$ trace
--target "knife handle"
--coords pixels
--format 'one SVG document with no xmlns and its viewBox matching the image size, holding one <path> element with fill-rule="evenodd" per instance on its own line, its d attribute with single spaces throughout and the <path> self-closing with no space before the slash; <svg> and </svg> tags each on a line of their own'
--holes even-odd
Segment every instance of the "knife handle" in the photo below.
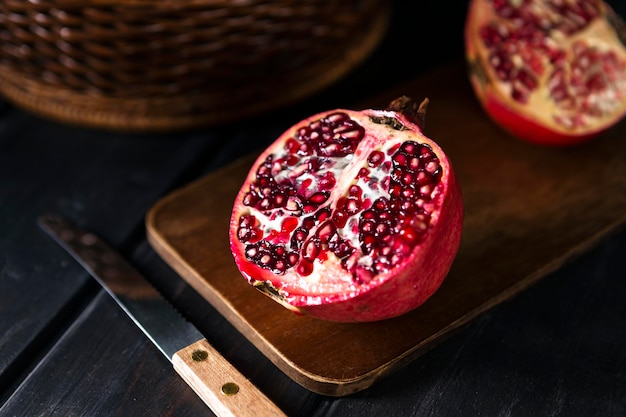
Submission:
<svg viewBox="0 0 626 417">
<path fill-rule="evenodd" d="M 250 417 L 264 417 L 285 416 L 285 414 L 256 387 L 210 345 L 206 339 L 202 339 L 175 353 L 172 358 L 174 369 L 192 388 L 196 393 L 211 409 L 217 416 Z"/>
</svg>

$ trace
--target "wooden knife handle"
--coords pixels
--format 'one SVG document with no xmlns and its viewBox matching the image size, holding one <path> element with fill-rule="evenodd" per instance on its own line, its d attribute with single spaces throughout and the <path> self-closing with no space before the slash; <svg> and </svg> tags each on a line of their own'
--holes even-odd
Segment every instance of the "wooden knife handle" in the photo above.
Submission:
<svg viewBox="0 0 626 417">
<path fill-rule="evenodd" d="M 230 416 L 237 417 L 263 417 L 286 416 L 283 412 L 208 343 L 205 338 L 186 347 L 175 353 L 172 359 L 176 372 L 186 381 L 218 417 Z"/>
</svg>

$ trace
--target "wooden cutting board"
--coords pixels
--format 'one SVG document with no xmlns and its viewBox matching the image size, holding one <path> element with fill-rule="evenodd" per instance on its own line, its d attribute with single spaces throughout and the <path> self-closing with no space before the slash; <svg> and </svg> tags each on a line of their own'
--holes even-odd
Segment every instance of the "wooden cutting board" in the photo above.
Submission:
<svg viewBox="0 0 626 417">
<path fill-rule="evenodd" d="M 408 363 L 483 312 L 513 296 L 590 246 L 626 220 L 626 124 L 622 123 L 602 137 L 577 147 L 558 149 L 537 147 L 514 139 L 495 127 L 481 110 L 470 89 L 462 63 L 443 67 L 370 100 L 361 107 L 384 107 L 395 97 L 404 94 L 419 100 L 426 96 L 430 98 L 425 133 L 438 142 L 450 156 L 460 179 L 466 210 L 461 248 L 449 274 L 439 291 L 421 307 L 399 318 L 367 324 L 338 324 L 293 314 L 248 285 L 236 269 L 228 245 L 228 224 L 232 202 L 252 162 L 252 158 L 245 158 L 173 192 L 157 202 L 147 215 L 146 223 L 149 242 L 162 258 L 288 376 L 309 390 L 326 395 L 343 396 L 365 389 L 381 378 Z"/>
</svg>

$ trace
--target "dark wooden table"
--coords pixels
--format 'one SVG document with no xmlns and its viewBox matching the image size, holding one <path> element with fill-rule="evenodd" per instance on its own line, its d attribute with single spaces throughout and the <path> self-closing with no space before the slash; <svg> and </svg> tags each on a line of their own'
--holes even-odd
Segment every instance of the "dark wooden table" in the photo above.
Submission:
<svg viewBox="0 0 626 417">
<path fill-rule="evenodd" d="M 328 397 L 309 392 L 284 375 L 172 270 L 146 242 L 144 215 L 159 198 L 247 153 L 262 148 L 293 122 L 315 111 L 342 106 L 351 107 L 396 84 L 449 61 L 462 62 L 462 29 L 465 5 L 410 5 L 397 3 L 388 36 L 370 60 L 337 85 L 286 110 L 232 125 L 165 134 L 132 134 L 101 131 L 63 125 L 34 116 L 0 101 L 0 416 L 204 416 L 212 414 L 161 355 L 76 262 L 37 228 L 36 217 L 49 211 L 61 213 L 104 237 L 136 265 L 178 308 L 212 338 L 208 340 L 290 416 L 362 416 L 369 415 L 418 416 L 625 416 L 626 408 L 626 228 L 620 227 L 591 248 L 519 295 L 484 314 L 444 342 L 367 390 L 343 398 Z M 623 3 L 614 1 L 617 11 L 626 16 Z M 418 65 L 411 64 L 411 56 L 416 54 Z"/>
</svg>

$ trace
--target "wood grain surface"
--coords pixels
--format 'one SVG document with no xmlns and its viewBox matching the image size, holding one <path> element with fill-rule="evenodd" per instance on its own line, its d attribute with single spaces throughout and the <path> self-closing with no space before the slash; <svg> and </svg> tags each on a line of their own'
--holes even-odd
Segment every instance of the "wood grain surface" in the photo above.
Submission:
<svg viewBox="0 0 626 417">
<path fill-rule="evenodd" d="M 406 94 L 418 100 L 426 96 L 430 98 L 425 133 L 439 143 L 451 158 L 460 180 L 466 212 L 461 247 L 449 274 L 439 291 L 421 307 L 401 317 L 373 323 L 339 324 L 293 314 L 248 285 L 238 272 L 228 248 L 228 222 L 234 198 L 252 162 L 252 155 L 170 193 L 156 203 L 146 215 L 147 239 L 159 255 L 289 377 L 311 391 L 333 396 L 344 396 L 367 388 L 378 380 L 403 366 L 488 309 L 510 298 L 595 243 L 626 220 L 626 124 L 622 123 L 597 140 L 571 148 L 543 148 L 521 142 L 504 133 L 487 118 L 473 96 L 462 66 L 451 65 L 437 69 L 363 103 L 363 107 L 383 107 L 396 96 Z"/>
<path fill-rule="evenodd" d="M 172 359 L 175 369 L 217 416 L 224 417 L 286 417 L 284 413 L 230 363 L 223 358 L 215 348 L 208 343 L 205 338 L 190 345 L 175 353 Z"/>
</svg>

